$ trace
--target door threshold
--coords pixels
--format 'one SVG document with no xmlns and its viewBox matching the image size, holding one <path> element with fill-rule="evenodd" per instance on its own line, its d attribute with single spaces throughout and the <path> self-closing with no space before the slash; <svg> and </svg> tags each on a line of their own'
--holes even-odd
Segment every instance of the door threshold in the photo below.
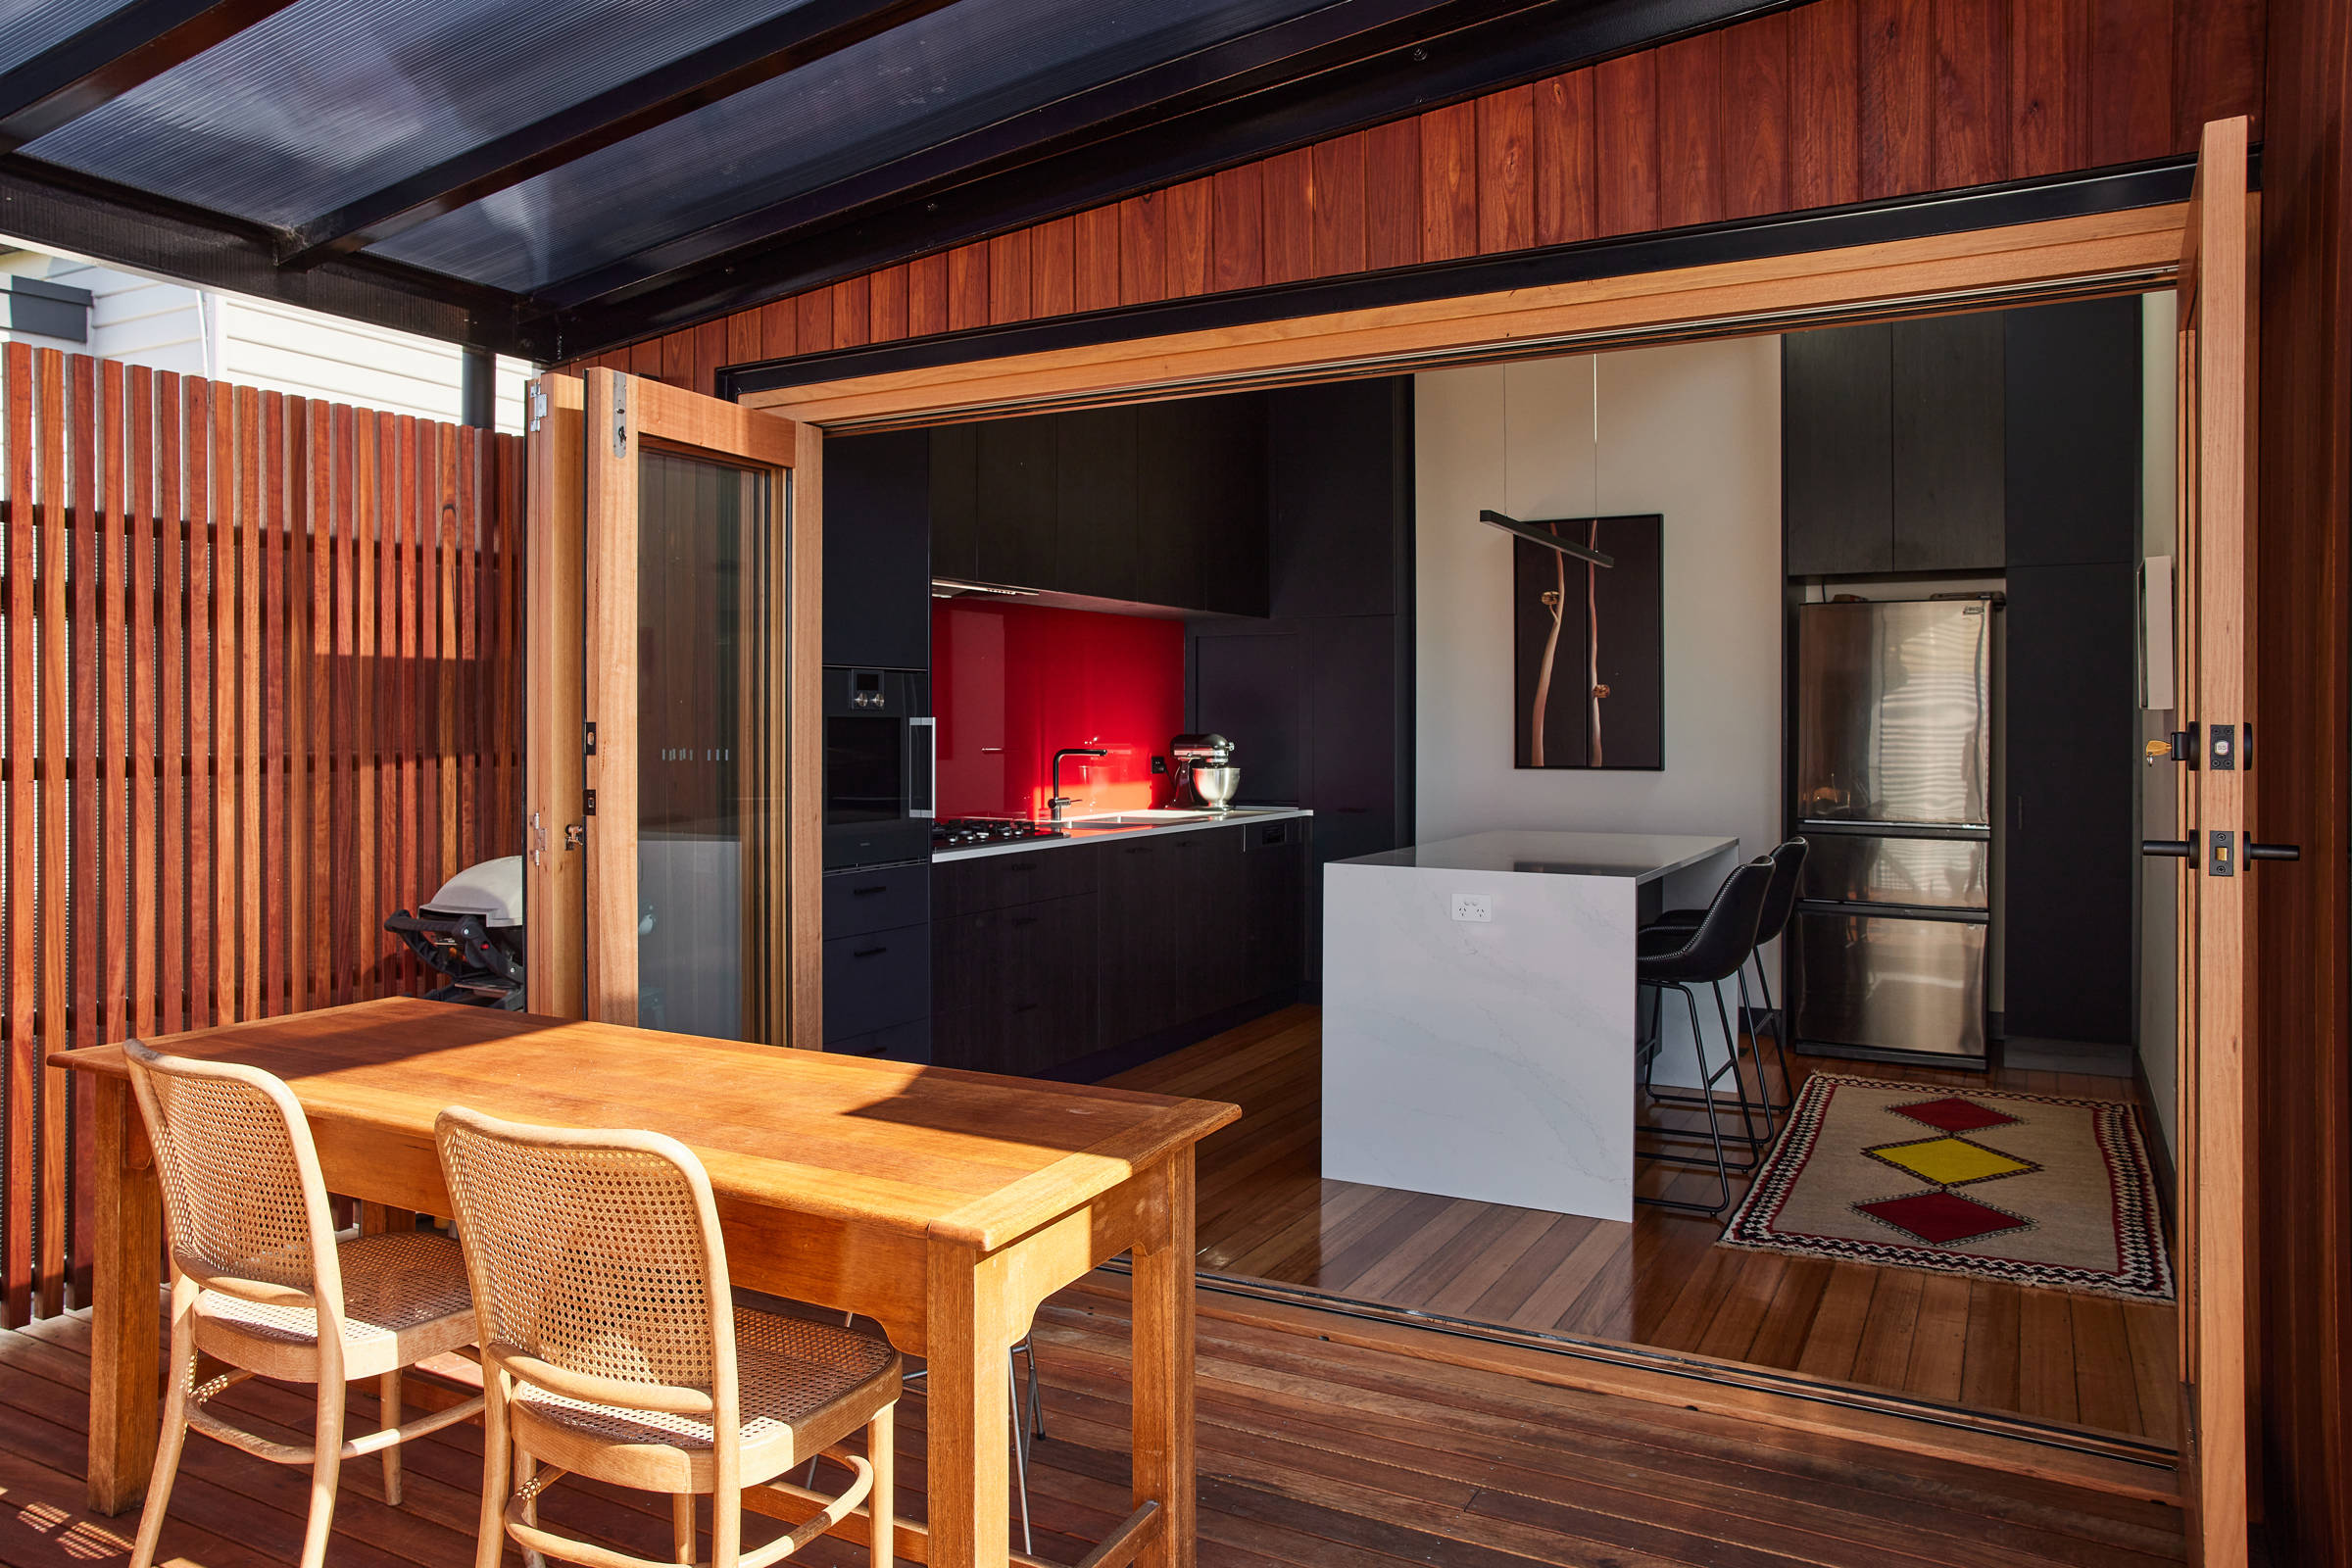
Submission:
<svg viewBox="0 0 2352 1568">
<path fill-rule="evenodd" d="M 1701 1355 L 1543 1331 L 1512 1329 L 1271 1283 L 1202 1272 L 1196 1274 L 1198 1315 L 1248 1324 L 1469 1368 L 1500 1372 L 1552 1385 L 1715 1413 L 2171 1505 L 2180 1505 L 2178 1452 L 2147 1440 L 2005 1412 L 1993 1412 Z M 1120 1258 L 1071 1288 L 1123 1295 L 1127 1264 Z M 1123 1277 L 1119 1287 L 1102 1279 L 1106 1273 Z"/>
</svg>

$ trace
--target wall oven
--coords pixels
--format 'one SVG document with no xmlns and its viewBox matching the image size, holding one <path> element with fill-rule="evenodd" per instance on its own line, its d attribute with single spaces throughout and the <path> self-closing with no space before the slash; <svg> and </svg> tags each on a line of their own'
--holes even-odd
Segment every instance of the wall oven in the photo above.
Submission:
<svg viewBox="0 0 2352 1568">
<path fill-rule="evenodd" d="M 929 674 L 920 670 L 827 666 L 824 670 L 824 868 L 831 869 L 920 860 L 928 858 L 931 820 L 935 814 L 936 728 L 930 709 Z"/>
</svg>

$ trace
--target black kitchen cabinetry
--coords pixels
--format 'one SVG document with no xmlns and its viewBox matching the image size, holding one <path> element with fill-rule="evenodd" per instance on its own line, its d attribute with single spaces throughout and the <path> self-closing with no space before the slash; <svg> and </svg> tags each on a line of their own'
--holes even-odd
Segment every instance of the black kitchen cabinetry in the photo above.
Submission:
<svg viewBox="0 0 2352 1568">
<path fill-rule="evenodd" d="M 982 581 L 1035 588 L 1054 588 L 1057 510 L 1057 417 L 993 420 L 979 425 L 976 467 L 976 576 Z"/>
<path fill-rule="evenodd" d="M 1999 315 L 1966 315 L 1917 321 L 1814 330 L 1783 337 L 1784 527 L 1788 574 L 1795 576 L 2000 569 L 2003 559 L 2003 325 Z"/>
<path fill-rule="evenodd" d="M 1788 334 L 1784 339 L 1783 471 L 1787 570 L 1789 576 L 1879 575 L 1911 572 L 1993 572 L 2017 564 L 2075 564 L 2134 559 L 2136 552 L 2140 388 L 2140 302 L 2137 296 Z"/>
<path fill-rule="evenodd" d="M 2004 328 L 1998 314 L 1972 314 L 1900 323 L 1891 327 L 1891 561 L 1897 572 L 1998 568 L 2004 558 Z"/>
<path fill-rule="evenodd" d="M 1183 591 L 1182 598 L 1143 592 L 1146 602 L 1239 615 L 1265 616 L 1269 608 L 1269 562 L 1266 408 L 1260 396 L 1242 395 L 1143 406 L 1139 411 L 1138 443 L 1139 486 L 1135 521 L 1141 559 L 1154 576 L 1139 588 Z"/>
<path fill-rule="evenodd" d="M 921 431 L 829 438 L 825 450 L 823 613 L 823 662 L 830 666 L 929 668 L 929 580 L 931 573 L 930 438 Z"/>
<path fill-rule="evenodd" d="M 927 432 L 929 517 L 931 540 L 931 573 L 937 577 L 972 581 L 978 569 L 978 425 L 940 426 Z"/>
<path fill-rule="evenodd" d="M 822 880 L 823 924 L 824 1044 L 828 1052 L 920 1062 L 932 1060 L 931 889 L 927 863 L 829 872 Z"/>
<path fill-rule="evenodd" d="M 2006 334 L 2006 466 L 2007 560 L 2012 566 L 2132 562 L 2138 557 L 2141 416 L 2141 304 L 2137 295 L 2003 312 Z"/>
<path fill-rule="evenodd" d="M 2004 1030 L 2012 1038 L 2122 1043 L 2135 1036 L 2132 926 L 2135 872 L 2137 566 L 2140 546 L 2141 300 L 2130 297 L 1789 334 L 1784 341 L 1784 529 L 1789 577 L 1972 572 L 2006 574 L 2001 923 Z"/>
<path fill-rule="evenodd" d="M 1788 574 L 1796 576 L 1890 571 L 1893 564 L 1892 426 L 1891 422 L 1892 328 L 1886 323 L 1790 333 L 1783 337 L 1783 512 Z"/>
<path fill-rule="evenodd" d="M 1267 613 L 1268 572 L 1265 418 L 1262 401 L 1253 394 L 944 426 L 927 433 L 933 574 L 1052 594 L 1236 615 Z"/>
<path fill-rule="evenodd" d="M 2008 1036 L 2111 1043 L 2132 1041 L 2135 1024 L 2132 929 L 2135 797 L 2138 786 L 2136 686 L 2137 571 L 2130 563 L 2013 567 L 2008 573 L 2005 806 L 2006 854 L 2004 1027 Z"/>
<path fill-rule="evenodd" d="M 1413 540 L 1412 382 L 1400 376 L 1265 393 L 1269 487 L 1272 499 L 1270 616 L 1256 620 L 1197 620 L 1188 626 L 1188 704 L 1192 730 L 1221 733 L 1238 742 L 1245 800 L 1299 804 L 1317 813 L 1305 876 L 1305 932 L 1320 929 L 1321 865 L 1408 844 L 1412 836 Z M 1310 942 L 1302 959 L 1310 979 L 1319 972 L 1319 945 Z"/>
<path fill-rule="evenodd" d="M 1138 530 L 1133 521 L 1138 508 L 1138 411 L 1132 407 L 1086 411 L 1054 417 L 1056 461 L 1054 558 L 1048 576 L 1061 592 L 1119 601 L 1138 601 Z"/>
<path fill-rule="evenodd" d="M 1306 821 L 1286 819 L 934 862 L 933 1055 L 939 1064 L 1015 1074 L 1048 1074 L 1100 1052 L 1159 1040 L 1180 1040 L 1189 1026 L 1217 1026 L 1250 1004 L 1286 1002 L 1298 988 L 1305 941 L 1304 895 Z"/>
</svg>

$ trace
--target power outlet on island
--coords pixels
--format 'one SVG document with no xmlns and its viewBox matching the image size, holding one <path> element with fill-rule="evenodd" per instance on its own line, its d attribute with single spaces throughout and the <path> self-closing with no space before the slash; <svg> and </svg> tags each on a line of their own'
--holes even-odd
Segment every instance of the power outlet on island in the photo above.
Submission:
<svg viewBox="0 0 2352 1568">
<path fill-rule="evenodd" d="M 1478 923 L 1491 923 L 1493 918 L 1493 904 L 1491 895 L 1469 894 L 1455 894 L 1451 901 L 1451 917 L 1455 922 Z"/>
</svg>

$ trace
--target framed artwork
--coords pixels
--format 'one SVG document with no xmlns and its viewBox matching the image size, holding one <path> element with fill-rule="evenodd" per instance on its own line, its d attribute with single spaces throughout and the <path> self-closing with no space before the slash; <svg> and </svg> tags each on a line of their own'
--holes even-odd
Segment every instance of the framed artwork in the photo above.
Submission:
<svg viewBox="0 0 2352 1568">
<path fill-rule="evenodd" d="M 1513 522 L 1514 751 L 1517 768 L 1655 770 L 1663 767 L 1663 679 L 1662 514 Z M 1578 547 L 1572 555 L 1533 540 L 1544 533 Z"/>
</svg>

